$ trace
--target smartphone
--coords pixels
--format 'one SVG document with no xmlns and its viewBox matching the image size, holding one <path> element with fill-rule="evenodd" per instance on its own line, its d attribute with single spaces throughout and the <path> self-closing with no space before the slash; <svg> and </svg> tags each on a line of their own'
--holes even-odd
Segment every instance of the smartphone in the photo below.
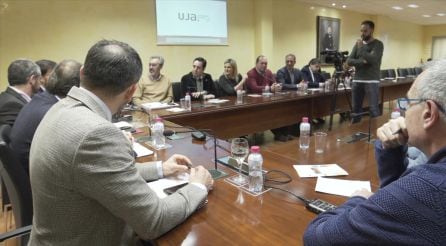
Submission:
<svg viewBox="0 0 446 246">
<path fill-rule="evenodd" d="M 177 190 L 189 184 L 190 183 L 184 183 L 179 185 L 178 185 L 164 189 L 163 192 L 168 195 L 175 193 Z"/>
</svg>

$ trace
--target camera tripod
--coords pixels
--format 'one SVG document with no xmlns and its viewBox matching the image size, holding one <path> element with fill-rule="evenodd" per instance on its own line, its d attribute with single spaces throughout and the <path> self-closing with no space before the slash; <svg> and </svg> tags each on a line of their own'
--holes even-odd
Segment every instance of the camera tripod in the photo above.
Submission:
<svg viewBox="0 0 446 246">
<path fill-rule="evenodd" d="M 330 117 L 328 130 L 331 131 L 333 122 L 333 116 L 334 114 L 339 112 L 340 111 L 336 109 L 337 103 L 338 89 L 339 85 L 342 85 L 344 89 L 344 94 L 348 103 L 349 107 L 349 112 L 352 112 L 352 106 L 349 95 L 347 93 L 347 88 L 345 84 L 345 77 L 342 76 L 345 75 L 343 71 L 339 71 L 335 70 L 332 77 L 334 80 L 334 92 L 331 99 L 330 113 Z"/>
</svg>

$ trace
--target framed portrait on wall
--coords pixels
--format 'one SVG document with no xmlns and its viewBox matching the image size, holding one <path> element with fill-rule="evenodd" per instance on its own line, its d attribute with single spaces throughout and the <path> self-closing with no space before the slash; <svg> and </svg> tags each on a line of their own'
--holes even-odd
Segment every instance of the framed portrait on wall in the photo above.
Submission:
<svg viewBox="0 0 446 246">
<path fill-rule="evenodd" d="M 339 46 L 340 40 L 340 19 L 336 18 L 317 16 L 317 31 L 316 29 L 317 37 L 317 52 L 316 56 L 320 59 L 322 63 L 325 63 L 325 55 L 321 55 L 321 52 L 325 51 L 335 51 L 339 50 L 340 44 Z"/>
</svg>

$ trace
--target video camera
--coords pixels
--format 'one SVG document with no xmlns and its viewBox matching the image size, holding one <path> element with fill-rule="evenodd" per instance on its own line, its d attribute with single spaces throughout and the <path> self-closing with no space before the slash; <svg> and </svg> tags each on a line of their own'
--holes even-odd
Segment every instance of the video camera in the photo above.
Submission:
<svg viewBox="0 0 446 246">
<path fill-rule="evenodd" d="M 337 72 L 339 72 L 343 71 L 343 63 L 347 60 L 349 51 L 344 51 L 340 52 L 337 50 L 326 50 L 320 52 L 320 55 L 324 55 L 325 57 L 325 63 L 333 63 Z"/>
</svg>

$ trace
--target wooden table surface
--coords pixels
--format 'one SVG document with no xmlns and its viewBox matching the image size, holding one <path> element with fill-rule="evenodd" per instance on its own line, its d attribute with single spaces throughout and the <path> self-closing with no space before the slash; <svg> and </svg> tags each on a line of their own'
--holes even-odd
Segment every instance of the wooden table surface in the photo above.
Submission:
<svg viewBox="0 0 446 246">
<path fill-rule="evenodd" d="M 228 183 L 223 178 L 215 181 L 214 189 L 208 195 L 208 204 L 194 214 L 183 223 L 156 240 L 159 245 L 301 245 L 303 234 L 308 224 L 316 215 L 306 209 L 303 203 L 288 193 L 273 189 L 265 194 L 255 197 Z M 292 177 L 292 181 L 284 185 L 273 185 L 309 199 L 319 198 L 338 205 L 346 201 L 346 197 L 314 192 L 316 182 L 316 178 L 299 178 L 292 165 L 299 164 L 336 163 L 345 169 L 350 175 L 338 178 L 357 180 L 367 180 L 371 181 L 373 191 L 377 189 L 379 182 L 377 176 L 373 145 L 363 141 L 350 144 L 337 140 L 358 131 L 368 132 L 368 120 L 364 120 L 360 123 L 351 126 L 346 124 L 328 133 L 327 144 L 324 154 L 315 154 L 314 149 L 314 137 L 311 137 L 310 149 L 305 153 L 298 150 L 298 139 L 261 148 L 261 152 L 264 158 L 263 169 L 284 171 Z M 193 140 L 188 133 L 185 138 L 178 140 L 167 140 L 173 147 L 169 149 L 158 151 L 152 156 L 140 159 L 138 161 L 156 160 L 165 160 L 174 153 L 184 154 L 190 157 L 195 165 L 202 165 L 208 168 L 213 168 L 213 141 L 202 142 Z M 376 128 L 386 121 L 389 116 L 384 116 L 370 121 L 374 133 Z M 237 173 L 219 164 L 218 168 L 224 170 L 231 176 Z M 230 154 L 218 148 L 218 157 Z M 228 147 L 229 143 L 219 140 L 219 144 Z"/>
<path fill-rule="evenodd" d="M 303 116 L 307 116 L 315 118 L 329 115 L 334 91 L 309 91 L 309 93 L 304 95 L 294 91 L 290 91 L 267 97 L 257 97 L 245 96 L 243 104 L 237 104 L 234 97 L 224 97 L 230 101 L 220 104 L 213 104 L 206 102 L 192 102 L 192 112 L 171 113 L 165 110 L 156 110 L 153 112 L 160 115 L 165 119 L 184 126 L 189 126 L 199 129 L 212 129 L 219 138 L 226 139 L 233 137 L 241 136 L 289 125 L 299 122 Z M 404 79 L 400 79 L 395 82 L 391 81 L 382 81 L 380 84 L 380 103 L 396 99 L 405 95 L 413 80 L 411 77 Z M 347 100 L 351 100 L 351 91 L 340 89 L 337 95 L 337 100 L 336 107 L 340 112 L 345 111 L 350 111 Z M 364 107 L 368 107 L 368 102 L 366 98 L 364 101 Z"/>
</svg>

